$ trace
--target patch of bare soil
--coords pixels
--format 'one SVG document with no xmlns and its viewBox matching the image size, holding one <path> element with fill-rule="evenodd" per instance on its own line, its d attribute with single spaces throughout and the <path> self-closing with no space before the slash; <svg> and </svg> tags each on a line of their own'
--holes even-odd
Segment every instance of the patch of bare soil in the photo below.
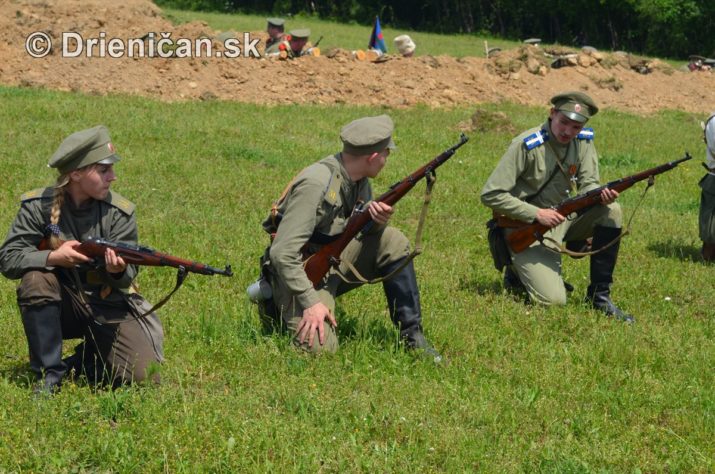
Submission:
<svg viewBox="0 0 715 474">
<path fill-rule="evenodd" d="M 506 101 L 534 105 L 545 105 L 551 96 L 564 90 L 583 90 L 592 95 L 602 108 L 615 108 L 645 115 L 663 109 L 677 109 L 695 113 L 705 113 L 715 109 L 715 74 L 708 71 L 692 72 L 674 69 L 663 63 L 624 54 L 606 54 L 591 50 L 546 50 L 533 45 L 499 53 L 487 59 L 474 57 L 423 56 L 405 58 L 389 55 L 377 62 L 356 60 L 352 52 L 340 50 L 323 51 L 322 55 L 289 60 L 245 58 L 129 58 L 89 57 L 63 58 L 59 53 L 63 32 L 74 31 L 86 38 L 142 38 L 152 32 L 158 41 L 162 32 L 171 32 L 171 39 L 211 37 L 215 50 L 223 50 L 223 35 L 201 22 L 175 26 L 162 17 L 160 9 L 148 0 L 124 0 L 118 3 L 99 0 L 6 0 L 0 4 L 0 84 L 102 94 L 119 93 L 143 96 L 169 101 L 219 99 L 264 104 L 298 103 L 383 105 L 405 107 L 421 104 L 436 107 Z M 26 37 L 36 31 L 46 32 L 55 47 L 50 55 L 34 59 L 25 50 Z M 251 38 L 266 39 L 262 31 L 250 32 Z"/>
</svg>

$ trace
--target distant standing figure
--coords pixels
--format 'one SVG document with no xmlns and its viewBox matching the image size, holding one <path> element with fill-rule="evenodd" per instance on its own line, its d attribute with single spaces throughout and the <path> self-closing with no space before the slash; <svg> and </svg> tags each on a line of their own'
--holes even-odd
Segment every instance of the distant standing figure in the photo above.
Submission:
<svg viewBox="0 0 715 474">
<path fill-rule="evenodd" d="M 699 219 L 699 234 L 703 244 L 701 252 L 703 259 L 707 262 L 715 261 L 715 112 L 713 112 L 705 123 L 703 123 L 704 136 L 704 140 L 706 144 L 706 161 L 705 166 L 709 172 L 700 180 L 699 185 L 702 189 Z"/>
<path fill-rule="evenodd" d="M 394 38 L 394 42 L 395 46 L 403 57 L 409 57 L 413 56 L 416 46 L 412 39 L 407 35 L 401 35 Z"/>
</svg>

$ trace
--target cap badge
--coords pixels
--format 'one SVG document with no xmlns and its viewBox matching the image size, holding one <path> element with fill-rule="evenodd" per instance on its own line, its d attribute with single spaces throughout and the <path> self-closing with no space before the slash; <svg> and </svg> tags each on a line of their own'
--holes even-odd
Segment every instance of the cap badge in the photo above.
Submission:
<svg viewBox="0 0 715 474">
<path fill-rule="evenodd" d="M 575 104 L 574 109 L 575 112 L 579 112 L 581 111 L 581 107 L 579 103 Z"/>
<path fill-rule="evenodd" d="M 110 142 L 107 143 L 108 150 L 109 148 L 110 153 L 115 153 L 115 149 L 112 143 Z"/>
</svg>

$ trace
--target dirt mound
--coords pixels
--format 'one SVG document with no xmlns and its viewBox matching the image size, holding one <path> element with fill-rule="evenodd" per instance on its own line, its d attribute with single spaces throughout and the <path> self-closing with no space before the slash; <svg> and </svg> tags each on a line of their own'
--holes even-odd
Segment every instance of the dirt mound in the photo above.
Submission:
<svg viewBox="0 0 715 474">
<path fill-rule="evenodd" d="M 390 55 L 377 62 L 357 60 L 352 52 L 340 50 L 326 51 L 319 57 L 303 57 L 295 60 L 213 57 L 127 57 L 87 57 L 87 46 L 78 58 L 61 57 L 62 32 L 79 32 L 84 39 L 142 39 L 145 46 L 162 38 L 162 33 L 171 32 L 171 40 L 211 38 L 214 51 L 227 52 L 222 43 L 230 34 L 214 31 L 201 21 L 175 27 L 161 16 L 161 10 L 148 0 L 125 0 L 116 3 L 99 0 L 9 0 L 0 4 L 0 84 L 98 93 L 126 93 L 168 100 L 222 99 L 264 104 L 302 103 L 383 105 L 402 107 L 424 104 L 435 107 L 505 101 L 543 106 L 550 96 L 565 89 L 580 89 L 588 92 L 604 107 L 644 114 L 667 108 L 702 113 L 715 109 L 715 75 L 707 71 L 687 72 L 672 69 L 665 64 L 623 54 L 603 54 L 591 49 L 551 51 L 532 46 L 497 53 L 488 59 L 472 57 L 459 58 L 423 56 L 404 58 Z M 41 58 L 32 58 L 24 48 L 29 34 L 37 31 L 46 33 L 54 46 L 50 54 Z M 248 32 L 250 39 L 266 39 L 263 31 Z M 174 46 L 163 51 L 179 53 L 179 49 Z M 243 41 L 244 33 L 232 35 Z M 95 46 L 93 56 L 100 50 Z"/>
</svg>

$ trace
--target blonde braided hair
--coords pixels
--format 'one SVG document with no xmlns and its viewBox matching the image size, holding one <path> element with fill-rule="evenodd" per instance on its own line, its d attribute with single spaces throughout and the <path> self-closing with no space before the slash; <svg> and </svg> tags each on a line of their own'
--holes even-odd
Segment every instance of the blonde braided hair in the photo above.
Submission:
<svg viewBox="0 0 715 474">
<path fill-rule="evenodd" d="M 52 205 L 50 213 L 50 226 L 48 226 L 50 231 L 50 237 L 49 239 L 50 249 L 55 250 L 61 245 L 61 241 L 59 237 L 59 224 L 61 209 L 64 203 L 66 185 L 70 182 L 69 173 L 65 173 L 58 176 L 54 188 L 54 192 Z"/>
</svg>

